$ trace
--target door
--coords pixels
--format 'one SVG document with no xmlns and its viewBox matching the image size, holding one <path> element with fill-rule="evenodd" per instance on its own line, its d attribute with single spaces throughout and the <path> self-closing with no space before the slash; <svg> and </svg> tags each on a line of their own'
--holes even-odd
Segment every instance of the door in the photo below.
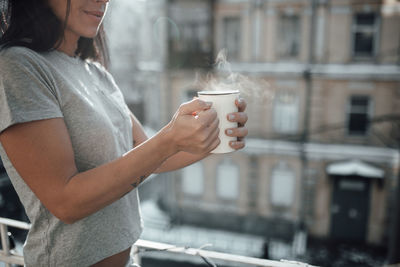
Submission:
<svg viewBox="0 0 400 267">
<path fill-rule="evenodd" d="M 331 238 L 336 240 L 360 242 L 365 242 L 366 240 L 368 220 L 370 196 L 370 182 L 368 178 L 356 176 L 335 176 L 331 208 Z"/>
</svg>

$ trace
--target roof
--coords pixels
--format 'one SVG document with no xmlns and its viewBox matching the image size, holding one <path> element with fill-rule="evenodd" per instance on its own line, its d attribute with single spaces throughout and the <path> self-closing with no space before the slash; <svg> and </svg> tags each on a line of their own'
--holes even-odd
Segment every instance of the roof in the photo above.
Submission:
<svg viewBox="0 0 400 267">
<path fill-rule="evenodd" d="M 355 175 L 368 178 L 384 178 L 384 172 L 382 169 L 378 168 L 366 163 L 359 160 L 351 160 L 349 161 L 345 161 L 341 162 L 333 163 L 327 166 L 327 173 L 331 175 L 337 175 L 344 176 Z"/>
</svg>

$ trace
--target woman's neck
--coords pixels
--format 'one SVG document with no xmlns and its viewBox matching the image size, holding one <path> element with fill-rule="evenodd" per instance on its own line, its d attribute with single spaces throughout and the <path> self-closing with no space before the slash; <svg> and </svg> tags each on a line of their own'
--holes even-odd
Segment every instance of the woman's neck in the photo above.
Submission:
<svg viewBox="0 0 400 267">
<path fill-rule="evenodd" d="M 78 45 L 79 36 L 65 33 L 62 41 L 60 46 L 57 49 L 57 50 L 66 54 L 74 58 Z"/>
</svg>

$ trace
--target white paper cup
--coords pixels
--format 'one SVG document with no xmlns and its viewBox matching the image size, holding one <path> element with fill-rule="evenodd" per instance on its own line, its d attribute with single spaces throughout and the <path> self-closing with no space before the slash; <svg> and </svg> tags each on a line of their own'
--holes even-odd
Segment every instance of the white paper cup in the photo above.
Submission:
<svg viewBox="0 0 400 267">
<path fill-rule="evenodd" d="M 229 144 L 230 141 L 237 141 L 237 138 L 228 136 L 225 134 L 225 130 L 231 128 L 237 128 L 239 124 L 232 122 L 228 121 L 227 116 L 230 113 L 237 112 L 238 110 L 234 100 L 238 99 L 240 93 L 236 89 L 231 91 L 202 91 L 198 92 L 198 98 L 204 101 L 212 102 L 212 106 L 216 111 L 218 116 L 219 122 L 219 127 L 220 131 L 219 134 L 219 138 L 221 142 L 211 153 L 227 153 L 235 151 Z"/>
</svg>

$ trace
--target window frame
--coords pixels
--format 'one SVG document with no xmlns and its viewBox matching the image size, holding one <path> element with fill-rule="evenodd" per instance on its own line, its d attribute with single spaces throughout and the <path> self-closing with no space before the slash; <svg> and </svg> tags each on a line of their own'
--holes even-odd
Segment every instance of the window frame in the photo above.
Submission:
<svg viewBox="0 0 400 267">
<path fill-rule="evenodd" d="M 205 174 L 204 169 L 205 171 L 204 164 L 201 162 L 197 162 L 193 164 L 185 167 L 185 168 L 182 169 L 181 174 L 181 179 L 180 188 L 185 198 L 191 198 L 200 199 L 202 198 L 204 194 L 206 189 L 205 182 Z M 187 169 L 192 168 L 196 165 L 200 167 L 202 172 L 201 174 L 202 182 L 201 180 L 202 187 L 201 192 L 197 193 L 194 193 L 186 191 L 184 186 L 185 182 L 185 169 L 187 172 Z"/>
<path fill-rule="evenodd" d="M 296 32 L 298 32 L 298 48 L 297 55 L 293 56 L 289 55 L 285 55 L 281 52 L 279 48 L 280 47 L 279 45 L 275 45 L 275 50 L 278 57 L 278 60 L 283 61 L 296 61 L 300 60 L 302 49 L 302 26 L 303 20 L 302 15 L 298 13 L 280 12 L 278 16 L 278 22 L 276 27 L 276 31 L 277 35 L 275 40 L 280 43 L 282 42 L 281 38 L 283 37 L 281 35 L 283 31 L 281 28 L 283 24 L 283 17 L 290 18 L 296 17 L 298 20 L 297 27 L 298 27 Z"/>
<path fill-rule="evenodd" d="M 239 165 L 234 163 L 234 161 L 230 159 L 226 159 L 222 161 L 216 166 L 216 173 L 215 171 L 216 176 L 215 181 L 215 193 L 218 200 L 225 203 L 235 203 L 238 201 L 240 194 L 240 179 L 241 181 L 240 174 L 240 169 Z M 235 168 L 236 168 L 237 174 L 237 187 L 236 185 L 237 191 L 237 195 L 232 197 L 225 197 L 219 194 L 219 174 L 218 169 L 221 165 L 225 165 L 223 164 L 227 164 Z"/>
<path fill-rule="evenodd" d="M 371 134 L 370 133 L 371 126 L 369 125 L 366 126 L 366 130 L 364 134 L 356 133 L 350 131 L 349 122 L 350 124 L 350 116 L 352 108 L 351 102 L 353 98 L 367 98 L 368 100 L 367 113 L 367 117 L 368 121 L 372 116 L 373 112 L 373 100 L 371 95 L 365 94 L 350 94 L 347 100 L 346 117 L 346 134 L 348 137 L 363 138 L 367 137 Z"/>
<path fill-rule="evenodd" d="M 174 15 L 173 10 L 178 8 L 182 12 L 184 12 L 190 8 L 186 6 L 179 6 L 184 0 L 180 0 L 172 3 L 167 9 L 167 11 L 171 17 L 167 30 L 167 64 L 169 68 L 174 69 L 197 69 L 195 68 L 209 69 L 212 67 L 209 63 L 213 58 L 213 41 L 212 36 L 213 30 L 213 18 L 210 12 L 212 9 L 212 0 L 205 0 L 195 7 L 200 9 L 204 8 L 204 14 L 207 14 L 207 18 L 193 21 L 184 19 L 179 20 Z M 190 32 L 192 37 L 196 35 L 196 39 L 185 39 L 185 31 Z M 201 38 L 200 34 L 202 26 L 206 31 L 205 37 Z M 206 41 L 208 49 L 202 49 L 204 48 L 200 41 Z M 179 38 L 177 39 L 173 33 L 177 34 Z"/>
<path fill-rule="evenodd" d="M 379 49 L 380 39 L 381 17 L 378 11 L 371 11 L 369 12 L 353 12 L 352 14 L 352 18 L 350 34 L 350 38 L 351 44 L 350 48 L 351 52 L 351 57 L 353 61 L 375 61 L 378 55 Z M 372 55 L 357 55 L 355 49 L 355 44 L 356 40 L 355 35 L 358 31 L 357 27 L 360 27 L 356 24 L 357 16 L 363 14 L 373 14 L 375 17 L 375 22 L 373 27 L 373 50 L 371 54 Z M 365 27 L 366 26 L 361 26 L 361 27 Z"/>
<path fill-rule="evenodd" d="M 227 49 L 227 54 L 229 61 L 240 61 L 242 57 L 242 46 L 243 48 L 242 41 L 242 17 L 239 15 L 231 15 L 227 16 L 223 16 L 221 19 L 221 24 L 223 36 L 222 37 L 221 44 L 223 49 Z M 227 38 L 226 23 L 227 20 L 238 20 L 239 28 L 239 37 L 237 54 L 234 54 L 234 56 L 231 55 L 233 55 L 231 51 L 229 51 L 226 45 Z"/>
<path fill-rule="evenodd" d="M 272 127 L 274 132 L 278 134 L 282 134 L 287 135 L 297 134 L 299 130 L 300 112 L 300 95 L 293 90 L 289 90 L 285 89 L 286 90 L 279 90 L 273 104 L 272 119 Z M 296 119 L 295 125 L 289 131 L 285 130 L 280 129 L 282 128 L 277 127 L 276 117 L 276 113 L 278 113 L 282 114 L 281 112 L 277 112 L 277 106 L 279 103 L 277 102 L 281 101 L 278 99 L 284 94 L 290 94 L 293 96 L 294 100 L 294 113 L 297 118 Z"/>
<path fill-rule="evenodd" d="M 270 173 L 269 190 L 268 189 L 270 206 L 274 209 L 285 210 L 291 210 L 294 206 L 296 204 L 297 186 L 297 179 L 295 170 L 291 167 L 289 165 L 286 161 L 280 161 L 273 166 Z M 282 170 L 282 169 L 286 171 L 292 175 L 291 177 L 292 181 L 292 193 L 291 200 L 289 204 L 275 203 L 273 198 L 274 192 L 273 194 L 274 188 L 274 174 L 276 170 Z"/>
</svg>

